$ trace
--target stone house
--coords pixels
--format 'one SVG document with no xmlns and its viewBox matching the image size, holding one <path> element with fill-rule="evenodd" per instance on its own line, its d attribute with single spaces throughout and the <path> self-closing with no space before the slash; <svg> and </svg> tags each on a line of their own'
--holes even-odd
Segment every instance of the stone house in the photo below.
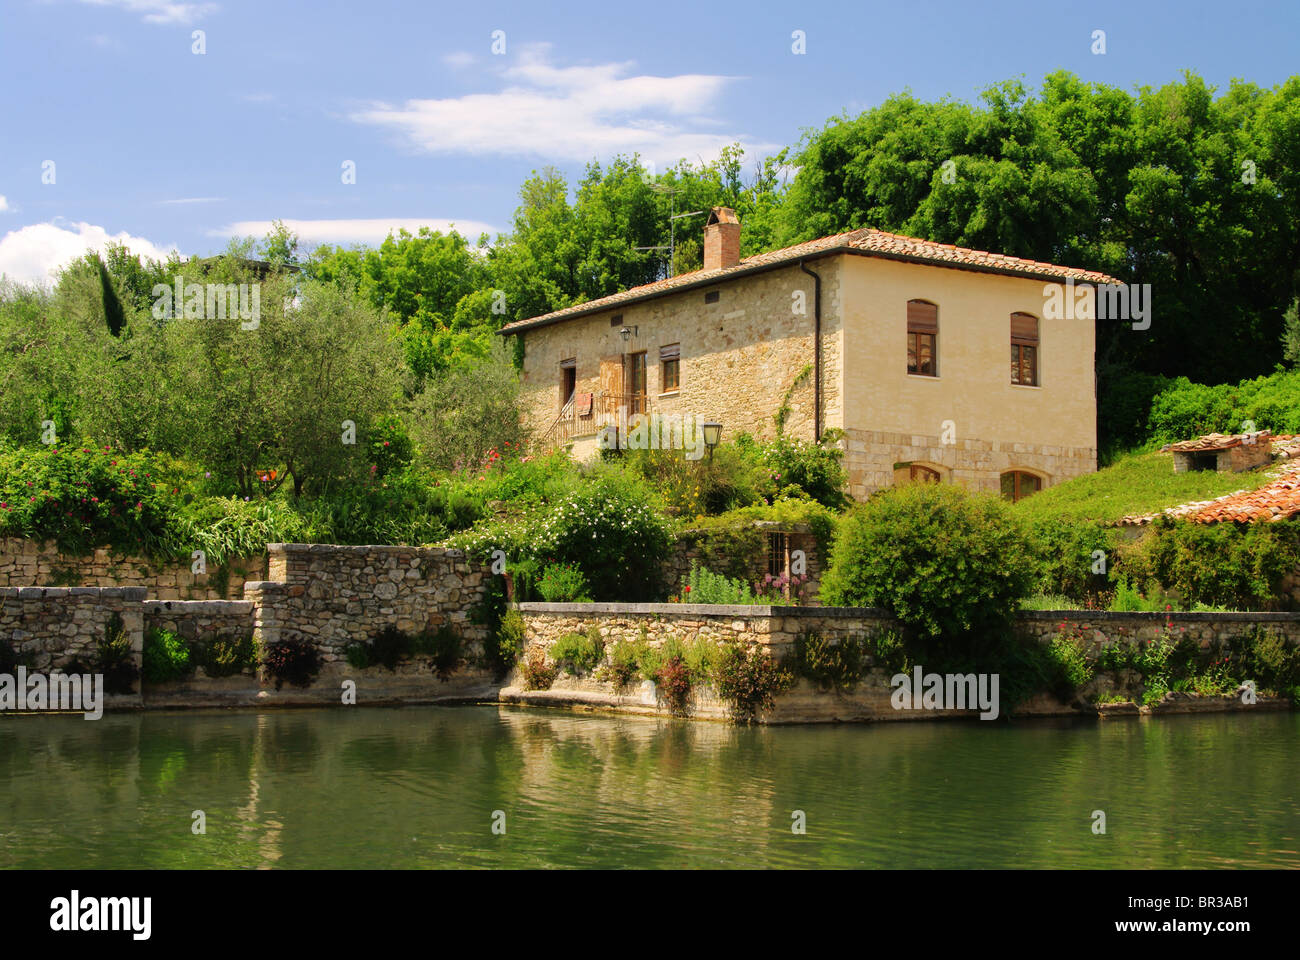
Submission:
<svg viewBox="0 0 1300 960">
<path fill-rule="evenodd" d="M 703 421 L 722 423 L 725 440 L 743 431 L 769 439 L 781 428 L 786 436 L 818 441 L 831 429 L 840 430 L 852 494 L 859 497 L 890 484 L 920 480 L 953 482 L 1018 498 L 1069 477 L 1097 469 L 1094 346 L 1095 285 L 1116 283 L 1104 274 L 935 243 L 866 228 L 740 259 L 741 224 L 731 209 L 713 208 L 704 229 L 704 268 L 508 325 L 499 332 L 523 338 L 523 387 L 530 423 L 543 446 L 570 445 L 574 456 L 586 458 L 604 444 L 688 447 L 688 457 L 702 454 L 697 428 Z"/>
</svg>

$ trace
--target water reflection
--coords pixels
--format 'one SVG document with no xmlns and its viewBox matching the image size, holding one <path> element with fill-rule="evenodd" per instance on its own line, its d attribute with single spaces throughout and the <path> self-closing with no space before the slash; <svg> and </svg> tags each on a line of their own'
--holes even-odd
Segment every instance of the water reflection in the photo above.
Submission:
<svg viewBox="0 0 1300 960">
<path fill-rule="evenodd" d="M 504 707 L 414 707 L 382 709 L 111 715 L 92 723 L 73 716 L 0 719 L 0 865 L 7 867 L 768 867 L 1300 867 L 1300 803 L 1289 753 L 1300 729 L 1300 714 L 1234 715 L 1090 722 L 942 723 L 761 728 L 596 716 Z M 807 835 L 791 833 L 791 813 L 805 811 Z M 206 836 L 190 833 L 195 809 L 206 813 Z M 1094 810 L 1106 812 L 1106 835 L 1091 833 Z M 505 813 L 506 834 L 491 833 L 493 810 Z"/>
</svg>

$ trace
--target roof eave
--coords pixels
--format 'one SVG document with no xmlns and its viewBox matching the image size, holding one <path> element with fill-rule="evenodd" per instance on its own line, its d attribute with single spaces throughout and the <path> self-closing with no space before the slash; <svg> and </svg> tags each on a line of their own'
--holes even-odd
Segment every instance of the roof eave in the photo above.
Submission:
<svg viewBox="0 0 1300 960">
<path fill-rule="evenodd" d="M 957 262 L 938 261 L 923 256 L 855 248 L 845 243 L 836 246 L 783 260 L 741 268 L 686 283 L 671 288 L 628 297 L 613 304 L 596 305 L 601 301 L 592 301 L 591 309 L 582 309 L 560 316 L 546 315 L 499 329 L 497 335 L 510 336 L 557 323 L 618 309 L 623 307 L 773 269 L 796 265 L 802 262 L 834 255 L 844 254 L 892 260 L 926 266 L 957 269 L 1027 279 L 1039 279 L 1062 284 L 1071 279 L 1086 285 L 1103 282 L 1058 276 L 1046 272 Z"/>
</svg>

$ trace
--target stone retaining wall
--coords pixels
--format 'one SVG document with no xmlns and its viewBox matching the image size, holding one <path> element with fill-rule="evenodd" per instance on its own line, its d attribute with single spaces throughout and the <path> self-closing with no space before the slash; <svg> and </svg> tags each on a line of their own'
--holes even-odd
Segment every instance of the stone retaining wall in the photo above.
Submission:
<svg viewBox="0 0 1300 960">
<path fill-rule="evenodd" d="M 268 544 L 270 582 L 247 583 L 244 595 L 258 606 L 257 635 L 262 640 L 277 639 L 315 643 L 326 663 L 345 659 L 345 649 L 351 642 L 367 640 L 388 625 L 408 634 L 448 626 L 456 630 L 465 642 L 480 652 L 487 627 L 472 622 L 472 612 L 486 600 L 488 568 L 468 561 L 462 551 L 431 547 Z"/>
<path fill-rule="evenodd" d="M 262 579 L 266 561 L 264 556 L 233 559 L 224 565 L 208 564 L 206 574 L 192 574 L 190 562 L 165 563 L 131 555 L 116 555 L 108 548 L 100 548 L 87 555 L 61 553 L 52 542 L 43 544 L 20 538 L 0 538 L 0 587 L 46 586 L 117 587 L 143 587 L 150 597 L 158 599 L 213 600 L 240 597 L 246 579 Z"/>
<path fill-rule="evenodd" d="M 190 641 L 212 639 L 217 637 L 232 638 L 253 634 L 255 604 L 250 601 L 201 601 L 149 600 L 144 602 L 144 627 L 146 633 L 153 628 L 165 629 Z"/>
<path fill-rule="evenodd" d="M 1017 624 L 1021 632 L 1045 643 L 1058 634 L 1061 624 L 1079 627 L 1097 648 L 1106 640 L 1146 641 L 1156 638 L 1168 627 L 1176 636 L 1192 636 L 1202 648 L 1248 635 L 1258 629 L 1278 631 L 1292 643 L 1300 642 L 1300 613 L 1292 612 L 1183 612 L 1171 613 L 1149 612 L 1071 611 L 1024 611 L 1019 614 Z"/>
<path fill-rule="evenodd" d="M 145 589 L 132 587 L 0 587 L 0 642 L 7 642 L 18 659 L 26 664 L 29 672 L 47 675 L 56 669 L 63 670 L 75 661 L 93 672 L 99 658 L 99 643 L 106 638 L 115 617 L 120 619 L 120 629 L 129 641 L 132 661 L 138 676 L 143 648 L 144 615 L 143 604 Z M 110 705 L 139 705 L 139 685 L 137 681 L 134 693 L 109 695 L 106 702 Z"/>
<path fill-rule="evenodd" d="M 900 626 L 884 611 L 868 608 L 688 605 L 684 604 L 567 604 L 525 603 L 516 605 L 524 620 L 526 646 L 546 650 L 565 633 L 584 633 L 594 624 L 608 643 L 644 640 L 654 648 L 673 638 L 684 645 L 700 640 L 756 644 L 778 660 L 792 654 L 796 637 L 809 632 L 835 642 L 848 638 L 863 639 Z M 1292 642 L 1300 642 L 1300 613 L 1119 613 L 1084 611 L 1022 612 L 1016 629 L 1040 643 L 1048 643 L 1063 625 L 1079 627 L 1093 643 L 1093 657 L 1107 640 L 1134 644 L 1153 639 L 1164 631 L 1190 636 L 1206 647 L 1260 630 L 1278 630 Z M 899 721 L 973 715 L 971 711 L 899 711 L 891 705 L 888 671 L 873 665 L 869 675 L 850 692 L 821 691 L 804 679 L 777 698 L 774 708 L 761 718 L 766 722 Z M 668 710 L 652 683 L 638 677 L 624 690 L 590 676 L 573 677 L 561 674 L 549 690 L 525 690 L 517 672 L 499 697 L 508 702 L 597 707 L 633 714 L 666 714 Z M 1150 713 L 1196 712 L 1218 710 L 1287 708 L 1285 701 L 1261 697 L 1257 703 L 1246 706 L 1236 696 L 1198 697 L 1193 694 L 1171 694 L 1169 700 L 1140 709 Z M 1017 708 L 1017 716 L 1076 715 L 1088 707 L 1078 700 L 1069 704 L 1042 693 Z M 693 692 L 689 714 L 700 719 L 724 719 L 730 710 L 706 687 Z M 1110 676 L 1099 674 L 1081 693 L 1124 694 L 1138 678 L 1121 676 L 1118 687 Z M 1093 709 L 1094 714 L 1120 711 Z"/>
</svg>

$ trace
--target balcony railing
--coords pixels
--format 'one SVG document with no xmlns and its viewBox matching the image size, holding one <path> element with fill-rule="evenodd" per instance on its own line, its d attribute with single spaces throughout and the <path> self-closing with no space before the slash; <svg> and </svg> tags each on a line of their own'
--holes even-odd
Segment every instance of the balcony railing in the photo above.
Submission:
<svg viewBox="0 0 1300 960">
<path fill-rule="evenodd" d="M 541 451 L 548 451 L 565 444 L 576 438 L 598 434 L 604 428 L 612 425 L 621 429 L 629 417 L 650 412 L 650 399 L 644 394 L 610 394 L 598 392 L 594 394 L 575 394 L 565 405 L 555 420 L 536 442 L 536 447 Z"/>
</svg>

